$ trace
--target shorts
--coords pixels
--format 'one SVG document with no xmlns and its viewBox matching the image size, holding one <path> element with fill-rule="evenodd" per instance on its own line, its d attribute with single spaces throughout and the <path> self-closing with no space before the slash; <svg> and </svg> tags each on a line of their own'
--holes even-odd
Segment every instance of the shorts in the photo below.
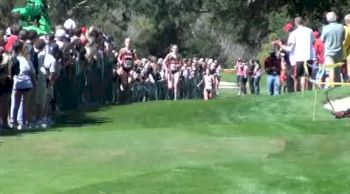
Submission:
<svg viewBox="0 0 350 194">
<path fill-rule="evenodd" d="M 294 74 L 292 74 L 296 77 L 309 76 L 312 72 L 312 67 L 309 65 L 308 64 L 305 70 L 305 62 L 299 61 L 298 61 L 294 67 Z"/>
<path fill-rule="evenodd" d="M 331 76 L 334 77 L 334 80 L 331 81 L 340 82 L 341 80 L 341 73 L 342 67 L 340 66 L 338 67 L 327 69 L 326 70 L 329 75 L 333 75 Z M 326 56 L 325 61 L 326 67 L 328 66 L 326 65 L 331 65 L 337 63 L 344 62 L 340 59 L 337 59 L 332 57 Z"/>
<path fill-rule="evenodd" d="M 213 70 L 208 70 L 210 71 L 210 75 L 212 75 L 216 74 L 216 70 L 215 69 Z"/>
<path fill-rule="evenodd" d="M 178 70 L 171 70 L 171 74 L 174 74 L 178 72 Z"/>
<path fill-rule="evenodd" d="M 319 68 L 315 78 L 317 82 L 321 82 L 323 80 L 328 76 L 326 71 L 327 70 L 323 68 Z"/>
<path fill-rule="evenodd" d="M 208 89 L 210 88 L 206 88 L 205 91 L 211 93 L 212 92 L 212 88 Z"/>
</svg>

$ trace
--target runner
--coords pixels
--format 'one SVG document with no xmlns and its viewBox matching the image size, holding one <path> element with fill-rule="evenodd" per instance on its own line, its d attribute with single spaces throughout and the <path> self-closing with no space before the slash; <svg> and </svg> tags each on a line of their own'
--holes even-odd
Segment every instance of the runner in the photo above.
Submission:
<svg viewBox="0 0 350 194">
<path fill-rule="evenodd" d="M 260 80 L 263 73 L 262 68 L 261 70 L 261 66 L 258 60 L 255 60 L 254 63 L 255 68 L 254 69 L 254 83 L 255 95 L 260 95 Z"/>
<path fill-rule="evenodd" d="M 196 86 L 199 87 L 204 83 L 204 90 L 203 92 L 204 100 L 207 101 L 213 98 L 214 85 L 215 81 L 214 75 L 211 75 L 209 69 L 207 69 L 202 81 Z"/>
<path fill-rule="evenodd" d="M 183 61 L 183 65 L 181 69 L 182 85 L 182 94 L 183 99 L 189 99 L 190 90 L 191 90 L 189 79 L 190 73 L 190 69 L 189 64 L 191 64 L 192 60 L 193 59 L 184 59 Z"/>
<path fill-rule="evenodd" d="M 131 88 L 129 88 L 129 84 L 131 81 L 131 71 L 133 70 L 134 64 L 137 59 L 136 51 L 134 50 L 132 46 L 132 42 L 130 38 L 126 38 L 124 44 L 125 42 L 125 47 L 123 48 L 119 51 L 118 62 L 120 64 L 120 68 L 118 70 L 118 74 L 120 78 L 121 82 L 121 83 L 120 87 L 121 91 L 126 91 Z"/>
<path fill-rule="evenodd" d="M 216 71 L 217 78 L 216 83 L 216 90 L 217 88 L 216 92 L 216 95 L 219 95 L 219 88 L 221 80 L 222 71 L 223 71 L 222 65 L 216 62 L 217 66 Z"/>
<path fill-rule="evenodd" d="M 168 88 L 169 92 L 174 94 L 174 100 L 177 100 L 179 96 L 179 83 L 181 66 L 181 58 L 179 54 L 178 53 L 178 46 L 176 45 L 172 45 L 171 51 L 165 58 L 163 62 L 163 67 L 166 71 L 168 84 Z"/>
<path fill-rule="evenodd" d="M 210 59 L 208 63 L 209 67 L 210 75 L 213 75 L 214 79 L 213 88 L 212 94 L 213 96 L 217 95 L 218 87 L 217 83 L 218 83 L 217 67 L 217 63 L 214 60 Z"/>
</svg>

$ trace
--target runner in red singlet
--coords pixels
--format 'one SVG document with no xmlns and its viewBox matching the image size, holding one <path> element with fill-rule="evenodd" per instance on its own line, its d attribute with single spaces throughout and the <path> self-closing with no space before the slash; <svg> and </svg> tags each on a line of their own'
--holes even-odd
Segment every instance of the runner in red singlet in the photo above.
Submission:
<svg viewBox="0 0 350 194">
<path fill-rule="evenodd" d="M 174 93 L 174 100 L 177 100 L 179 95 L 179 83 L 181 66 L 181 58 L 179 54 L 178 53 L 178 47 L 177 45 L 173 45 L 171 49 L 171 51 L 165 58 L 163 62 L 163 67 L 166 71 L 166 73 L 168 84 L 168 89 L 169 91 Z"/>
<path fill-rule="evenodd" d="M 130 81 L 129 80 L 131 73 L 129 73 L 133 70 L 134 64 L 134 63 L 137 59 L 136 51 L 132 48 L 132 43 L 130 38 L 126 38 L 125 41 L 125 47 L 120 50 L 119 52 L 118 59 L 118 63 L 120 64 L 120 68 L 118 70 L 118 75 L 120 76 L 122 85 L 122 91 L 126 90 L 128 87 Z"/>
</svg>

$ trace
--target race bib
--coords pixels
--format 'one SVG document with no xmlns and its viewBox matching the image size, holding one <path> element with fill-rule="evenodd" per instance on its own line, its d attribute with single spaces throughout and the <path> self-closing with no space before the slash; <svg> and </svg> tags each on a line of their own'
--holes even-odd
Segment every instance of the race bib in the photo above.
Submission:
<svg viewBox="0 0 350 194">
<path fill-rule="evenodd" d="M 133 61 L 131 60 L 126 60 L 124 64 L 124 67 L 128 69 L 131 69 L 133 66 Z"/>
</svg>

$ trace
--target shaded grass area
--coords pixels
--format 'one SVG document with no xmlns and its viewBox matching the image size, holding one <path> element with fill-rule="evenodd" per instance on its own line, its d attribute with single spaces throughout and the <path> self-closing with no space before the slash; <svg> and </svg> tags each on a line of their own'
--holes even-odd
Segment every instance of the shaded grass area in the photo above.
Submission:
<svg viewBox="0 0 350 194">
<path fill-rule="evenodd" d="M 255 96 L 238 97 L 231 95 L 226 95 L 215 101 L 205 102 L 200 101 L 156 102 L 98 108 L 68 114 L 59 118 L 59 123 L 56 128 L 45 132 L 21 134 L 0 137 L 0 193 L 80 193 L 84 194 L 115 193 L 137 194 L 144 193 L 209 193 L 264 193 L 268 194 L 281 193 L 348 193 L 350 175 L 350 137 L 348 120 L 335 121 L 322 107 L 325 97 L 321 91 L 317 103 L 317 120 L 313 123 L 312 118 L 314 94 L 310 93 L 294 94 L 279 97 Z M 340 89 L 333 94 L 348 94 L 347 89 Z"/>
</svg>

